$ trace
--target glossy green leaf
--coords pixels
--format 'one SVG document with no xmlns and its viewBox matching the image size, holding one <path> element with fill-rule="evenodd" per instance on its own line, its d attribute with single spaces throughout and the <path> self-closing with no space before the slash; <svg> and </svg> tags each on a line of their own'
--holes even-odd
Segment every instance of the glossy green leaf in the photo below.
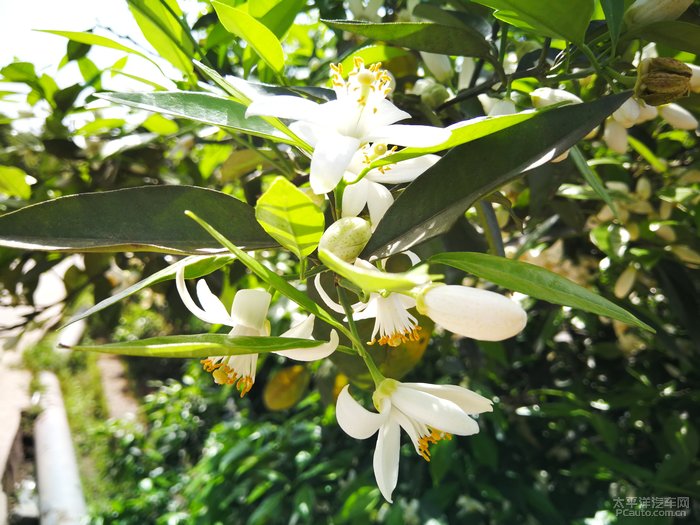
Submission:
<svg viewBox="0 0 700 525">
<path fill-rule="evenodd" d="M 93 46 L 97 46 L 109 48 L 125 52 L 136 55 L 145 59 L 157 66 L 157 63 L 152 60 L 149 56 L 132 47 L 127 46 L 107 37 L 88 32 L 61 31 L 53 30 L 36 30 L 41 32 L 48 33 L 67 38 L 72 41 Z"/>
<path fill-rule="evenodd" d="M 285 58 L 281 43 L 271 30 L 244 11 L 213 0 L 212 4 L 223 26 L 230 32 L 247 42 L 260 57 L 266 63 L 278 74 L 284 70 Z"/>
<path fill-rule="evenodd" d="M 594 11 L 594 0 L 474 0 L 475 2 L 495 9 L 494 16 L 499 19 L 525 30 L 530 30 L 542 35 L 557 38 L 563 38 L 575 43 L 583 43 L 585 39 L 585 33 Z"/>
<path fill-rule="evenodd" d="M 22 169 L 12 166 L 0 166 L 0 194 L 4 194 L 13 197 L 15 197 L 26 200 L 30 198 L 31 194 L 31 188 L 27 181 L 27 175 Z"/>
<path fill-rule="evenodd" d="M 553 303 L 577 308 L 624 322 L 653 332 L 654 330 L 621 307 L 599 295 L 566 279 L 559 275 L 536 265 L 481 253 L 469 252 L 440 253 L 431 257 L 429 263 L 443 264 L 462 270 L 511 290 Z"/>
<path fill-rule="evenodd" d="M 265 233 L 255 220 L 253 208 L 235 198 L 217 191 L 187 186 L 149 186 L 68 196 L 29 206 L 0 217 L 0 245 L 16 248 L 76 252 L 148 251 L 183 254 L 197 254 L 220 250 L 220 246 L 183 214 L 186 209 L 194 210 L 245 248 L 258 248 L 274 246 L 275 242 Z"/>
<path fill-rule="evenodd" d="M 320 319 L 337 328 L 342 332 L 346 332 L 345 327 L 340 323 L 328 312 L 304 293 L 300 291 L 280 276 L 230 241 L 213 226 L 209 224 L 192 211 L 185 211 L 186 215 L 195 221 L 219 243 L 233 254 L 255 274 L 266 283 L 280 293 L 293 301 Z"/>
<path fill-rule="evenodd" d="M 253 12 L 254 5 L 260 2 L 249 2 L 250 14 L 254 16 L 278 38 L 281 40 L 293 24 L 296 16 L 306 4 L 306 0 L 279 0 L 268 10 L 262 14 L 258 15 Z"/>
<path fill-rule="evenodd" d="M 590 166 L 578 147 L 574 146 L 570 151 L 570 155 L 575 164 L 588 184 L 594 191 L 611 209 L 617 217 L 617 207 L 608 191 L 605 187 L 600 177 L 594 169 Z"/>
<path fill-rule="evenodd" d="M 474 202 L 492 193 L 504 184 L 558 156 L 575 144 L 613 112 L 630 96 L 628 92 L 599 99 L 590 103 L 570 105 L 542 111 L 525 121 L 481 138 L 453 148 L 440 161 L 410 184 L 396 200 L 380 222 L 363 253 L 365 258 L 370 255 L 385 256 L 402 251 L 448 231 L 452 225 Z"/>
<path fill-rule="evenodd" d="M 140 340 L 100 345 L 82 345 L 71 347 L 76 350 L 134 356 L 169 358 L 204 358 L 212 356 L 238 355 L 319 347 L 328 342 L 308 339 L 259 336 L 230 336 L 226 334 L 196 334 L 194 335 L 180 335 L 156 337 Z"/>
<path fill-rule="evenodd" d="M 324 230 L 325 222 L 323 213 L 320 209 L 307 194 L 283 177 L 278 177 L 259 199 L 256 205 L 255 212 L 256 218 L 266 232 L 283 246 L 288 249 L 300 259 L 308 256 L 316 249 Z"/>
<path fill-rule="evenodd" d="M 442 54 L 485 58 L 493 62 L 496 60 L 491 46 L 479 32 L 466 26 L 460 28 L 427 22 L 409 22 L 371 23 L 358 21 L 336 20 L 324 20 L 325 24 L 332 28 L 346 31 L 376 40 L 416 50 Z"/>
<path fill-rule="evenodd" d="M 367 268 L 348 263 L 327 250 L 319 249 L 319 258 L 327 267 L 348 280 L 361 289 L 367 292 L 382 292 L 405 291 L 430 282 L 431 278 L 437 278 L 441 276 L 432 276 L 427 273 L 427 265 L 422 265 L 407 272 L 397 273 L 386 272 L 375 268 Z"/>
<path fill-rule="evenodd" d="M 192 62 L 193 50 L 191 38 L 185 31 L 178 19 L 183 16 L 176 0 L 126 0 L 136 22 L 139 26 L 144 36 L 159 54 L 180 70 L 191 76 L 194 70 Z"/>
<path fill-rule="evenodd" d="M 404 49 L 385 45 L 370 45 L 357 50 L 345 58 L 341 63 L 343 70 L 348 71 L 353 70 L 355 58 L 361 58 L 365 64 L 371 64 L 377 62 L 381 62 L 384 64 L 396 58 L 410 56 L 410 52 Z"/>
<path fill-rule="evenodd" d="M 63 326 L 67 326 L 102 310 L 144 289 L 164 281 L 174 279 L 179 268 L 185 266 L 185 279 L 195 279 L 210 274 L 236 258 L 232 255 L 199 256 L 193 256 L 187 257 L 159 271 L 115 294 L 84 311 L 70 318 Z"/>
<path fill-rule="evenodd" d="M 685 51 L 696 54 L 700 54 L 700 26 L 692 23 L 676 20 L 662 21 L 634 28 L 625 34 L 623 39 L 632 38 L 641 38 L 647 41 L 655 42 L 681 51 Z"/>
<path fill-rule="evenodd" d="M 604 12 L 606 21 L 611 38 L 612 48 L 614 51 L 616 48 L 622 25 L 623 18 L 625 10 L 625 4 L 624 0 L 600 0 L 602 8 Z"/>
<path fill-rule="evenodd" d="M 291 139 L 283 134 L 259 117 L 245 118 L 246 106 L 222 96 L 207 93 L 176 91 L 174 92 L 123 93 L 99 93 L 95 96 L 115 103 L 177 117 L 181 117 L 234 130 L 261 137 L 291 143 Z"/>
</svg>

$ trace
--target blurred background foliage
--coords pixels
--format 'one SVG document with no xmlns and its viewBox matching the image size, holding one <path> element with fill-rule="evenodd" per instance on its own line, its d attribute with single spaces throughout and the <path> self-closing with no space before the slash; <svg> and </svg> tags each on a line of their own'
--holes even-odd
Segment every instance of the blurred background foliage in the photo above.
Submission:
<svg viewBox="0 0 700 525">
<path fill-rule="evenodd" d="M 133 389 L 140 397 L 141 416 L 135 421 L 108 420 L 93 356 L 55 354 L 47 343 L 25 355 L 28 368 L 58 370 L 62 378 L 82 463 L 84 483 L 94 523 L 313 524 L 415 523 L 530 524 L 633 523 L 612 515 L 614 498 L 688 496 L 694 501 L 688 524 L 700 513 L 700 471 L 697 410 L 699 400 L 700 300 L 700 169 L 697 133 L 679 130 L 658 119 L 631 128 L 631 146 L 624 154 L 609 150 L 599 133 L 579 146 L 617 206 L 616 215 L 585 181 L 573 159 L 536 168 L 492 197 L 508 254 L 549 268 L 618 302 L 657 330 L 652 334 L 587 313 L 527 299 L 529 326 L 517 338 L 501 343 L 485 343 L 439 335 L 379 357 L 385 372 L 407 380 L 465 385 L 495 400 L 495 411 L 480 419 L 480 434 L 437 444 L 430 464 L 417 460 L 405 442 L 395 505 L 385 504 L 372 478 L 372 444 L 347 438 L 334 422 L 333 397 L 352 375 L 354 364 L 340 356 L 325 364 L 291 367 L 278 357 L 263 358 L 255 389 L 242 400 L 229 388 L 216 386 L 197 363 L 136 358 L 127 360 Z M 0 118 L 0 212 L 6 212 L 64 195 L 145 185 L 186 184 L 218 189 L 254 204 L 267 180 L 281 173 L 301 184 L 306 160 L 286 147 L 233 134 L 188 120 L 114 108 L 91 95 L 108 89 L 114 75 L 127 75 L 147 89 L 161 89 L 161 80 L 141 79 L 129 69 L 126 57 L 107 67 L 91 62 L 91 46 L 105 43 L 83 35 L 68 41 L 64 62 L 77 61 L 83 80 L 63 87 L 29 63 L 16 62 L 0 68 L 0 79 L 10 85 L 0 96 L 23 110 Z M 358 36 L 327 28 L 319 19 L 369 18 L 375 21 L 407 20 L 406 2 L 309 1 L 258 2 L 268 7 L 258 19 L 283 40 L 288 59 L 285 83 L 291 86 L 325 85 L 329 63 L 361 56 L 383 61 L 397 81 L 394 101 L 422 123 L 449 123 L 484 114 L 475 95 L 440 109 L 445 98 L 493 74 L 492 66 L 479 59 L 472 77 L 460 83 L 459 60 L 451 59 L 452 71 L 431 91 L 415 92 L 416 81 L 433 77 L 417 52 L 365 41 Z M 225 30 L 207 2 L 183 16 L 174 1 L 129 0 L 130 8 L 153 49 L 139 51 L 160 64 L 180 90 L 214 89 L 190 61 L 195 58 L 223 74 L 275 83 L 281 81 L 242 41 Z M 22 323 L 3 331 L 18 337 L 26 327 L 49 326 L 174 262 L 174 257 L 148 253 L 90 254 L 70 262 L 63 276 L 67 294 L 61 315 L 46 319 L 32 297 L 40 278 L 68 256 L 0 248 L 0 292 L 3 306 L 28 306 Z M 203 332 L 205 326 L 184 309 L 170 280 L 133 296 L 87 319 L 85 337 L 92 341 L 127 340 L 163 334 Z M 450 233 L 419 248 L 422 255 L 448 250 L 483 251 L 487 246 L 473 207 Z M 449 16 L 497 35 L 499 24 L 481 6 L 465 1 L 435 1 L 422 3 L 421 17 Z M 546 39 L 512 28 L 499 56 L 512 64 L 509 74 L 531 67 Z M 207 279 L 226 304 L 238 289 L 258 284 L 235 262 Z M 568 82 L 567 87 L 590 101 L 602 95 L 606 86 L 587 77 Z M 518 105 L 526 107 L 525 94 L 544 80 L 524 77 L 513 85 Z M 290 324 L 289 305 L 282 299 L 273 311 L 273 332 Z M 693 63 L 697 56 L 659 44 L 658 53 Z M 638 40 L 628 40 L 621 60 L 630 60 L 641 50 Z M 293 267 L 294 261 L 270 252 L 269 259 L 280 268 Z M 693 111 L 700 107 L 696 94 L 679 102 Z M 697 2 L 685 16 L 696 23 L 700 14 Z M 674 523 L 673 518 L 646 518 L 643 523 Z M 465 276 L 447 269 L 448 279 L 458 283 Z M 561 42 L 552 41 L 552 54 L 562 53 Z M 163 23 L 153 25 L 153 11 Z"/>
</svg>

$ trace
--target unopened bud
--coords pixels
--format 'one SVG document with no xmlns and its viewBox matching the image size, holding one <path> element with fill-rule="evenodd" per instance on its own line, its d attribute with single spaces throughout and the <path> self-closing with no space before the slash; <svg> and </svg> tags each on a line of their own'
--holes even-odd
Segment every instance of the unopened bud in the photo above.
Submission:
<svg viewBox="0 0 700 525">
<path fill-rule="evenodd" d="M 659 109 L 661 117 L 665 120 L 672 126 L 677 129 L 688 130 L 695 130 L 698 126 L 698 121 L 688 110 L 677 104 L 669 104 L 663 106 Z"/>
<path fill-rule="evenodd" d="M 700 253 L 692 249 L 686 245 L 677 245 L 671 247 L 671 251 L 682 261 L 694 265 L 700 265 Z"/>
<path fill-rule="evenodd" d="M 352 263 L 360 254 L 371 237 L 371 228 L 369 222 L 361 218 L 355 217 L 348 217 L 340 219 L 331 225 L 324 233 L 319 243 L 319 248 L 328 251 L 347 262 Z"/>
<path fill-rule="evenodd" d="M 628 8 L 624 15 L 624 19 L 628 26 L 646 25 L 655 22 L 667 20 L 674 20 L 686 11 L 689 6 L 693 3 L 693 0 L 637 0 L 633 5 Z"/>
<path fill-rule="evenodd" d="M 417 80 L 410 93 L 421 97 L 421 102 L 430 108 L 435 109 L 447 100 L 450 96 L 450 94 L 444 86 L 436 82 L 431 78 L 426 78 Z"/>
<path fill-rule="evenodd" d="M 628 143 L 627 139 L 628 135 L 626 128 L 615 119 L 610 118 L 606 120 L 603 138 L 609 149 L 617 153 L 623 154 L 626 152 Z"/>
<path fill-rule="evenodd" d="M 691 69 L 690 90 L 696 93 L 700 93 L 700 66 L 693 64 L 685 64 Z"/>
<path fill-rule="evenodd" d="M 639 101 L 639 116 L 636 123 L 638 124 L 655 119 L 658 115 L 658 109 L 654 106 L 649 105 L 643 101 Z"/>
<path fill-rule="evenodd" d="M 692 70 L 684 63 L 668 57 L 658 57 L 643 60 L 638 67 L 638 74 L 635 89 L 635 96 L 653 106 L 657 106 L 669 103 L 688 95 L 690 91 L 690 80 L 692 76 Z"/>
<path fill-rule="evenodd" d="M 633 286 L 636 279 L 637 271 L 634 266 L 630 265 L 621 273 L 614 286 L 614 294 L 618 299 L 622 299 L 628 296 Z"/>
<path fill-rule="evenodd" d="M 642 177 L 637 181 L 636 188 L 636 192 L 639 197 L 644 200 L 648 200 L 650 198 L 652 191 L 651 183 L 647 177 Z"/>
<path fill-rule="evenodd" d="M 636 124 L 639 118 L 640 112 L 640 107 L 636 100 L 630 97 L 625 103 L 612 114 L 612 117 L 626 128 L 629 128 Z"/>
<path fill-rule="evenodd" d="M 529 93 L 534 107 L 539 109 L 545 107 L 555 104 L 564 102 L 573 103 L 580 103 L 583 101 L 577 96 L 562 89 L 542 88 L 538 88 Z"/>
<path fill-rule="evenodd" d="M 444 83 L 449 81 L 452 77 L 453 73 L 452 65 L 450 59 L 447 55 L 424 52 L 420 52 L 421 57 L 429 71 L 430 71 L 438 82 Z"/>
</svg>

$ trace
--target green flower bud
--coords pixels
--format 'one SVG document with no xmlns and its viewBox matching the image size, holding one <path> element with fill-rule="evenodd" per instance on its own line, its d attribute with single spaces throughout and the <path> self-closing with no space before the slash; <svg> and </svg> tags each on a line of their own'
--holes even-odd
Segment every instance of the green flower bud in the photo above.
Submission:
<svg viewBox="0 0 700 525">
<path fill-rule="evenodd" d="M 675 59 L 664 57 L 644 59 L 638 67 L 638 74 L 635 89 L 635 96 L 650 105 L 657 106 L 669 103 L 688 95 L 690 91 L 690 80 L 692 76 L 692 70 L 685 64 Z"/>
<path fill-rule="evenodd" d="M 356 217 L 348 217 L 340 219 L 331 225 L 324 233 L 319 243 L 319 250 L 326 250 L 345 261 L 351 263 L 358 257 L 371 237 L 371 227 L 369 222 L 363 219 Z"/>
</svg>

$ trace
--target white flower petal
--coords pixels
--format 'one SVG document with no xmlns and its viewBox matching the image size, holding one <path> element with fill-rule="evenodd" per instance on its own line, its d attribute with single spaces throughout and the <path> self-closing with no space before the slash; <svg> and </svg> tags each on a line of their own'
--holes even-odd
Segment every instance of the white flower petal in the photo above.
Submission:
<svg viewBox="0 0 700 525">
<path fill-rule="evenodd" d="M 628 133 L 626 128 L 616 120 L 610 118 L 606 120 L 603 138 L 610 150 L 622 154 L 626 153 L 628 142 Z"/>
<path fill-rule="evenodd" d="M 386 500 L 392 504 L 392 493 L 396 486 L 398 481 L 400 442 L 400 427 L 397 423 L 390 420 L 384 425 L 379 430 L 373 461 L 374 472 L 378 487 Z"/>
<path fill-rule="evenodd" d="M 489 291 L 464 286 L 452 285 L 444 285 L 429 289 L 422 297 L 422 303 L 419 299 L 419 311 L 422 311 L 442 327 L 456 334 L 484 341 L 498 341 L 512 337 L 524 329 L 527 321 L 527 316 L 524 310 L 515 302 L 502 295 Z"/>
<path fill-rule="evenodd" d="M 271 295 L 267 291 L 256 289 L 244 289 L 238 291 L 234 297 L 231 310 L 231 317 L 236 325 L 244 325 L 259 330 L 264 330 L 268 310 L 271 299 Z"/>
<path fill-rule="evenodd" d="M 375 102 L 371 108 L 369 103 L 362 112 L 360 120 L 357 123 L 357 132 L 359 137 L 364 137 L 367 133 L 371 133 L 374 129 L 388 126 L 397 122 L 411 117 L 410 114 L 398 108 L 391 102 L 384 99 L 380 99 Z"/>
<path fill-rule="evenodd" d="M 370 220 L 373 231 L 377 225 L 394 201 L 393 197 L 390 191 L 380 184 L 374 182 L 368 181 L 367 190 L 367 204 L 370 216 Z"/>
<path fill-rule="evenodd" d="M 197 282 L 196 287 L 197 297 L 204 310 L 210 318 L 219 320 L 217 323 L 231 325 L 231 317 L 220 299 L 211 292 L 205 280 L 201 279 Z"/>
<path fill-rule="evenodd" d="M 370 183 L 365 177 L 355 184 L 347 185 L 343 193 L 342 208 L 342 213 L 343 217 L 356 217 L 361 213 L 367 203 L 367 188 Z"/>
<path fill-rule="evenodd" d="M 337 313 L 345 314 L 344 308 L 340 304 L 333 301 L 323 287 L 321 283 L 321 275 L 320 273 L 315 276 L 314 280 L 314 284 L 317 291 L 319 295 L 325 304 L 332 310 Z"/>
<path fill-rule="evenodd" d="M 229 326 L 233 326 L 233 322 L 227 313 L 224 319 L 217 316 L 213 316 L 209 313 L 198 306 L 191 297 L 187 289 L 185 282 L 185 267 L 183 266 L 178 269 L 176 276 L 176 286 L 179 294 L 184 304 L 190 312 L 203 321 L 214 324 L 223 324 Z"/>
<path fill-rule="evenodd" d="M 398 184 L 411 182 L 441 159 L 440 156 L 430 154 L 398 162 L 398 163 L 389 165 L 383 174 L 376 168 L 369 171 L 365 177 L 373 181 L 384 184 Z"/>
<path fill-rule="evenodd" d="M 245 116 L 273 116 L 279 118 L 294 120 L 315 121 L 322 105 L 301 97 L 282 95 L 277 96 L 269 96 L 257 98 L 248 106 Z"/>
<path fill-rule="evenodd" d="M 320 345 L 316 347 L 295 349 L 273 352 L 279 355 L 292 359 L 305 362 L 312 361 L 316 361 L 327 357 L 335 351 L 338 345 L 339 340 L 337 332 L 331 329 L 329 342 Z"/>
<path fill-rule="evenodd" d="M 315 316 L 312 314 L 302 321 L 283 333 L 280 337 L 299 338 L 309 339 L 313 337 L 312 336 L 314 326 Z"/>
<path fill-rule="evenodd" d="M 659 107 L 660 116 L 676 129 L 689 130 L 695 130 L 698 126 L 698 121 L 688 110 L 677 104 L 673 103 Z"/>
<path fill-rule="evenodd" d="M 360 145 L 360 140 L 336 134 L 329 134 L 328 136 L 321 138 L 315 147 L 311 162 L 310 173 L 310 185 L 315 194 L 324 194 L 333 190 L 342 178 L 350 161 Z"/>
<path fill-rule="evenodd" d="M 371 142 L 378 142 L 400 146 L 415 147 L 426 147 L 435 146 L 444 143 L 450 138 L 451 133 L 448 129 L 430 126 L 416 125 L 402 125 L 398 124 L 376 128 L 372 129 L 369 133 L 364 136 L 364 140 Z"/>
<path fill-rule="evenodd" d="M 468 389 L 454 385 L 439 385 L 424 383 L 402 383 L 402 385 L 420 391 L 451 401 L 460 407 L 466 414 L 477 414 L 485 412 L 493 412 L 492 401 Z"/>
<path fill-rule="evenodd" d="M 346 385 L 341 391 L 338 397 L 336 405 L 336 417 L 339 425 L 347 434 L 356 439 L 366 439 L 373 435 L 387 419 L 390 411 L 388 409 L 378 413 L 371 412 L 367 410 L 356 401 L 349 393 L 349 385 Z"/>
<path fill-rule="evenodd" d="M 458 435 L 471 435 L 479 432 L 478 424 L 470 417 L 454 402 L 399 384 L 391 397 L 392 404 L 409 417 L 425 424 L 436 430 Z"/>
<path fill-rule="evenodd" d="M 309 144 L 310 146 L 315 147 L 318 142 L 327 132 L 327 128 L 321 125 L 303 121 L 297 121 L 289 124 L 289 129 L 300 138 Z"/>
</svg>

